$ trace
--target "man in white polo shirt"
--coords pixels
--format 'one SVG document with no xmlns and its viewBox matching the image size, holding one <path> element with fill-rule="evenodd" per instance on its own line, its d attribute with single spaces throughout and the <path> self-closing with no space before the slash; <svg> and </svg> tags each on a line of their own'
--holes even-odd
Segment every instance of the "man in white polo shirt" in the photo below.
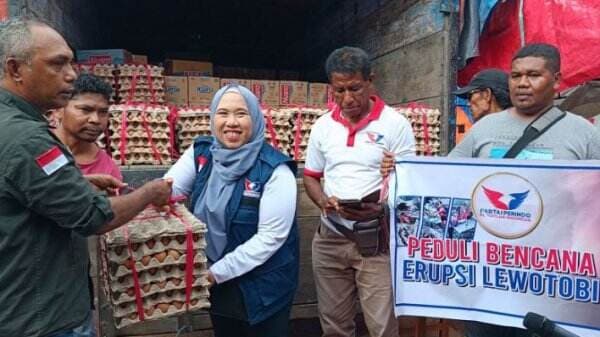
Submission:
<svg viewBox="0 0 600 337">
<path fill-rule="evenodd" d="M 313 265 L 323 337 L 344 336 L 355 336 L 356 296 L 358 296 L 370 337 L 398 336 L 397 322 L 394 318 L 388 243 L 381 234 L 388 230 L 379 225 L 385 217 L 379 200 L 383 179 L 379 169 L 385 153 L 390 153 L 397 159 L 415 153 L 414 139 L 410 124 L 405 118 L 388 106 L 373 93 L 371 65 L 367 54 L 359 48 L 344 47 L 334 51 L 326 60 L 326 71 L 333 90 L 336 105 L 334 109 L 321 117 L 312 128 L 304 172 L 304 182 L 307 193 L 314 203 L 322 210 L 321 223 L 313 239 L 312 253 Z"/>
</svg>

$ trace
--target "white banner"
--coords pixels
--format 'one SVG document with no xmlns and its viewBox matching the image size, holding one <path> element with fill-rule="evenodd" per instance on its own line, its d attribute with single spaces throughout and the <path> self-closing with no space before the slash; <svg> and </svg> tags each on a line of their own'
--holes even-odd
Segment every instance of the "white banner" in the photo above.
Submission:
<svg viewBox="0 0 600 337">
<path fill-rule="evenodd" d="M 600 280 L 597 260 L 600 256 L 600 162 L 519 161 L 431 158 L 417 158 L 397 162 L 395 178 L 390 179 L 391 257 L 396 315 L 426 316 L 479 321 L 508 326 L 521 327 L 525 313 L 532 312 L 543 315 L 580 336 L 600 336 Z"/>
</svg>

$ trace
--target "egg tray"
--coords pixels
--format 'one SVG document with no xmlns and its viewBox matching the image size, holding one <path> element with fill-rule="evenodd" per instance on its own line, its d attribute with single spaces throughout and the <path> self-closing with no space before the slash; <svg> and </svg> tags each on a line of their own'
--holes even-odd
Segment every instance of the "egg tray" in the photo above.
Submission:
<svg viewBox="0 0 600 337">
<path fill-rule="evenodd" d="M 158 159 L 153 151 L 149 148 L 143 148 L 129 147 L 125 149 L 125 153 L 124 158 L 133 160 L 154 159 Z M 121 159 L 122 156 L 118 147 L 111 146 L 111 151 L 113 155 L 113 159 Z M 161 159 L 165 158 L 169 159 L 170 155 L 168 150 L 163 149 L 162 151 L 157 148 L 158 155 Z"/>
<path fill-rule="evenodd" d="M 146 271 L 151 275 L 156 272 L 151 272 L 150 269 L 157 271 L 168 265 L 178 265 L 176 266 L 184 265 L 186 262 L 187 253 L 180 253 L 179 258 L 176 259 L 169 255 L 161 262 L 155 259 L 151 259 L 146 265 L 140 260 L 135 260 L 135 266 L 138 273 Z M 121 263 L 117 263 L 112 261 L 108 261 L 108 269 L 111 280 L 118 280 L 119 277 L 132 274 L 132 269 L 129 261 L 125 261 Z M 194 263 L 206 263 L 207 259 L 203 249 L 195 249 L 196 251 L 194 258 Z"/>
<path fill-rule="evenodd" d="M 132 76 L 147 77 L 147 73 L 148 69 L 151 77 L 163 77 L 164 68 L 159 66 L 143 65 L 123 64 L 125 65 L 118 65 L 115 70 L 115 74 L 121 77 L 134 77 Z"/>
<path fill-rule="evenodd" d="M 185 298 L 185 282 L 172 282 L 176 279 L 184 280 L 186 275 L 187 228 L 191 226 L 194 252 L 194 265 L 193 274 L 196 278 L 194 282 L 196 289 L 191 297 L 198 299 L 196 308 L 208 306 L 208 293 L 206 289 L 207 261 L 204 251 L 206 244 L 204 237 L 206 225 L 197 219 L 182 204 L 174 204 L 171 209 L 179 216 L 165 216 L 153 208 L 147 208 L 127 224 L 127 235 L 122 227 L 102 235 L 101 246 L 101 272 L 105 291 L 115 306 L 114 317 L 123 318 L 126 311 L 133 307 L 133 312 L 137 313 L 137 307 L 135 303 L 135 291 L 132 297 L 130 289 L 134 284 L 132 271 L 128 262 L 131 247 L 140 286 L 143 293 L 144 306 L 147 310 L 159 303 L 183 302 Z M 153 319 L 170 315 L 180 309 L 174 307 L 172 311 L 166 311 L 157 316 L 149 315 Z M 132 324 L 137 318 L 128 320 L 117 319 L 116 324 Z"/>
<path fill-rule="evenodd" d="M 78 65 L 80 73 L 87 73 L 92 74 L 99 77 L 107 78 L 111 78 L 111 79 L 115 77 L 114 72 L 116 68 L 113 64 L 103 64 L 89 65 L 81 64 Z"/>
<path fill-rule="evenodd" d="M 122 98 L 127 98 L 132 95 L 135 97 L 152 97 L 153 93 L 157 99 L 164 96 L 164 92 L 162 88 L 158 89 L 154 88 L 153 91 L 146 87 L 136 87 L 133 91 L 129 88 L 121 88 L 117 91 Z"/>
<path fill-rule="evenodd" d="M 151 138 L 154 140 L 169 140 L 170 130 L 168 126 L 157 124 L 153 127 L 150 123 L 148 126 L 151 132 Z M 148 133 L 143 127 L 132 125 L 127 125 L 126 135 L 128 139 L 148 139 Z M 112 126 L 112 124 L 108 130 L 112 132 L 111 136 L 111 140 L 115 139 L 119 139 L 121 135 L 122 129 L 121 125 L 117 126 Z"/>
<path fill-rule="evenodd" d="M 158 160 L 157 156 L 162 160 L 170 160 L 170 152 L 166 149 L 161 150 L 157 148 L 157 155 L 151 149 L 147 148 L 141 148 L 129 147 L 125 149 L 125 154 L 124 158 L 132 160 Z M 118 147 L 111 147 L 111 151 L 115 160 L 123 158 Z"/>
<path fill-rule="evenodd" d="M 431 133 L 427 133 L 420 131 L 414 131 L 414 133 L 415 139 L 420 140 L 429 139 L 430 142 L 435 140 L 439 140 L 440 136 L 440 134 L 439 132 Z M 427 138 L 426 136 L 427 134 Z"/>
<path fill-rule="evenodd" d="M 197 136 L 202 135 L 209 135 L 211 134 L 209 126 L 205 128 L 199 129 L 195 129 L 183 131 L 178 132 L 179 138 L 181 140 L 192 140 L 196 138 Z"/>
<path fill-rule="evenodd" d="M 186 267 L 183 263 L 182 265 L 172 265 L 170 269 L 157 269 L 152 275 L 148 270 L 144 271 L 138 272 L 138 280 L 143 296 L 149 296 L 155 293 L 163 291 L 168 283 L 173 287 L 178 288 L 185 288 L 185 282 L 180 282 L 176 283 L 172 280 L 185 280 L 186 274 Z M 133 279 L 133 275 L 124 275 L 116 279 L 107 278 L 107 283 L 109 286 L 113 302 L 126 302 L 134 296 L 131 292 L 135 284 Z M 195 263 L 192 272 L 193 279 L 196 284 L 206 286 L 206 279 L 208 271 L 206 263 Z"/>
<path fill-rule="evenodd" d="M 275 139 L 280 143 L 286 143 L 288 144 L 292 142 L 293 137 L 293 133 L 288 130 L 283 130 L 274 128 L 273 132 L 275 136 Z M 264 135 L 266 140 L 272 140 L 272 136 L 271 131 L 267 130 L 266 129 Z"/>
<path fill-rule="evenodd" d="M 162 293 L 158 293 L 142 298 L 142 309 L 144 312 L 144 319 L 155 319 L 154 315 L 157 311 L 166 315 L 162 317 L 174 314 L 174 311 L 169 312 L 167 305 L 185 311 L 185 289 L 178 289 L 176 290 L 170 290 Z M 139 319 L 137 303 L 134 300 L 133 302 L 114 304 L 112 305 L 113 315 L 116 321 L 122 320 L 124 318 L 135 319 Z M 205 302 L 204 308 L 210 307 L 209 299 L 209 293 L 206 287 L 196 287 L 191 290 L 190 303 L 191 309 L 197 309 L 198 302 Z"/>
<path fill-rule="evenodd" d="M 180 140 L 191 139 L 195 139 L 197 136 L 202 135 L 209 135 L 211 134 L 210 127 L 208 126 L 203 126 L 201 127 L 194 128 L 182 130 L 181 129 L 178 133 L 178 137 Z"/>
<path fill-rule="evenodd" d="M 185 276 L 186 264 L 181 264 L 179 265 L 166 265 L 161 268 L 153 268 L 142 271 L 138 273 L 138 278 L 139 284 L 144 285 L 154 282 L 158 282 L 173 278 L 184 278 Z M 134 286 L 134 281 L 133 274 L 124 275 L 116 278 L 110 276 L 106 265 L 106 260 L 103 260 L 103 277 L 106 282 L 111 284 L 112 288 L 119 292 L 123 292 L 130 287 Z M 207 268 L 207 262 L 196 262 L 194 266 L 192 274 L 197 277 L 199 277 L 206 273 Z"/>
<path fill-rule="evenodd" d="M 128 242 L 137 243 L 142 243 L 152 239 L 156 240 L 156 237 L 186 235 L 186 224 L 179 218 L 180 216 L 187 224 L 191 225 L 192 233 L 197 234 L 205 233 L 207 229 L 206 225 L 195 217 L 183 204 L 177 203 L 171 206 L 171 211 L 175 212 L 179 217 L 173 215 L 165 216 L 152 207 L 146 208 L 136 217 L 127 223 L 128 235 L 126 239 L 124 232 L 121 228 L 111 231 L 103 235 L 106 241 L 108 248 L 119 245 L 124 245 Z"/>
<path fill-rule="evenodd" d="M 125 144 L 128 150 L 132 150 L 133 148 L 137 148 L 144 149 L 143 153 L 153 153 L 149 143 L 148 138 L 144 137 L 135 137 L 127 137 Z M 153 137 L 152 141 L 155 147 L 160 150 L 161 149 L 170 149 L 170 144 L 169 139 L 161 138 L 158 139 Z M 111 137 L 111 141 L 110 145 L 114 150 L 118 150 L 123 143 L 121 138 L 116 138 Z"/>
<path fill-rule="evenodd" d="M 149 308 L 159 303 L 169 303 L 174 301 L 185 302 L 185 287 L 182 289 L 174 289 L 156 293 L 142 297 L 144 308 Z M 118 318 L 123 317 L 131 313 L 137 313 L 137 305 L 134 297 L 133 301 L 120 303 L 116 305 L 113 302 L 113 317 Z M 198 299 L 202 298 L 207 299 L 209 295 L 208 289 L 204 286 L 196 286 L 192 288 L 191 294 L 191 298 Z"/>
<path fill-rule="evenodd" d="M 300 126 L 300 131 L 304 134 L 309 134 L 311 129 L 314 124 L 315 123 L 307 123 L 303 121 L 301 125 Z M 294 125 L 292 129 L 294 133 L 299 128 L 298 125 Z"/>
<path fill-rule="evenodd" d="M 149 106 L 145 107 L 138 105 L 117 104 L 109 106 L 109 111 L 111 115 L 111 120 L 113 119 L 120 118 L 122 113 L 127 113 L 127 121 L 142 121 L 142 111 L 145 111 L 147 120 L 149 122 L 168 121 L 169 109 L 163 106 L 155 106 L 157 107 Z"/>
<path fill-rule="evenodd" d="M 162 235 L 159 237 L 154 237 L 142 242 L 131 242 L 132 251 L 134 259 L 139 260 L 146 256 L 170 250 L 176 250 L 181 251 L 187 247 L 186 245 L 187 235 L 186 233 L 181 233 L 176 235 Z M 108 248 L 107 255 L 108 259 L 119 263 L 124 261 L 129 258 L 129 254 L 128 246 L 124 245 L 112 245 Z M 195 248 L 204 248 L 206 243 L 201 241 L 204 239 L 205 232 L 201 231 L 193 232 L 192 236 Z"/>
<path fill-rule="evenodd" d="M 145 314 L 145 320 L 153 320 L 171 316 L 187 311 L 184 301 L 171 301 L 173 302 L 160 303 L 144 310 Z M 123 317 L 115 318 L 115 324 L 117 328 L 121 328 L 140 322 L 136 308 L 136 312 Z M 191 300 L 190 307 L 189 306 L 190 311 L 209 308 L 210 304 L 207 298 L 196 298 Z M 166 306 L 161 306 L 161 304 Z"/>
<path fill-rule="evenodd" d="M 431 142 L 428 144 L 417 142 L 416 145 L 416 150 L 419 151 L 424 151 L 429 147 L 431 151 L 439 152 L 441 145 L 439 142 Z"/>
<path fill-rule="evenodd" d="M 172 163 L 172 159 L 170 155 L 161 155 L 161 160 L 154 158 L 154 156 L 149 154 L 145 155 L 134 154 L 126 156 L 124 163 L 121 161 L 120 154 L 116 153 L 113 153 L 113 159 L 117 162 L 122 165 L 163 165 L 167 164 Z"/>
<path fill-rule="evenodd" d="M 150 85 L 154 89 L 164 89 L 164 81 L 162 77 L 156 78 L 152 78 L 151 81 L 148 81 L 146 76 L 140 76 L 135 78 L 135 81 L 134 81 L 133 77 L 118 77 L 118 87 L 122 89 L 123 88 L 131 88 L 132 84 L 135 82 L 137 88 L 150 88 Z"/>
<path fill-rule="evenodd" d="M 164 120 L 156 119 L 151 121 L 147 120 L 146 124 L 153 133 L 157 132 L 161 132 L 170 133 L 170 129 L 168 121 Z M 127 121 L 127 128 L 128 136 L 134 137 L 128 133 L 134 132 L 138 132 L 143 131 L 145 135 L 146 131 L 144 125 L 141 120 L 136 119 L 132 119 Z M 121 120 L 117 120 L 116 118 L 110 120 L 109 125 L 109 130 L 115 133 L 120 133 L 122 128 Z"/>
<path fill-rule="evenodd" d="M 164 104 L 165 102 L 164 95 L 160 96 L 158 95 L 154 96 L 154 98 L 149 94 L 145 95 L 137 95 L 130 99 L 128 95 L 123 96 L 117 101 L 130 101 L 139 103 L 152 104 Z"/>
<path fill-rule="evenodd" d="M 140 293 L 142 297 L 152 296 L 152 295 L 171 290 L 178 290 L 186 288 L 185 275 L 178 277 L 172 277 L 162 280 L 154 280 L 140 285 Z M 123 286 L 119 288 L 122 284 L 112 282 L 111 285 L 111 302 L 114 304 L 120 304 L 135 301 L 135 289 L 133 285 Z M 207 269 L 194 269 L 192 287 L 206 287 L 210 284 L 207 279 Z"/>
</svg>

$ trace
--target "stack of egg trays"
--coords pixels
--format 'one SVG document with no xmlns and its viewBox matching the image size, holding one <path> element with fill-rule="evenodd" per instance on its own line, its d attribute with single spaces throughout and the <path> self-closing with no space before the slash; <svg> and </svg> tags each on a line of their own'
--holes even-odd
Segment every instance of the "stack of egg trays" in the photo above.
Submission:
<svg viewBox="0 0 600 337">
<path fill-rule="evenodd" d="M 141 321 L 166 317 L 190 310 L 195 310 L 210 307 L 207 276 L 207 259 L 205 253 L 206 243 L 205 239 L 206 225 L 197 219 L 181 204 L 173 205 L 172 214 L 165 216 L 153 208 L 148 208 L 124 226 L 101 236 L 101 273 L 103 288 L 109 299 L 117 328 L 127 326 Z M 191 292 L 189 308 L 186 304 L 186 288 L 187 228 L 191 229 L 193 262 Z M 136 292 L 133 263 L 139 286 Z M 137 291 L 142 307 L 138 307 Z M 143 317 L 140 316 L 140 308 L 143 312 Z"/>
<path fill-rule="evenodd" d="M 318 118 L 328 111 L 326 109 L 314 108 L 310 108 L 292 108 L 292 121 L 293 125 L 292 134 L 292 148 L 290 152 L 291 156 L 297 161 L 303 162 L 306 158 L 306 150 L 307 150 L 310 133 L 312 127 Z"/>
<path fill-rule="evenodd" d="M 172 163 L 171 151 L 172 141 L 170 136 L 171 130 L 168 119 L 169 111 L 166 106 L 154 106 L 121 104 L 123 105 L 112 105 L 109 109 L 110 117 L 109 121 L 110 151 L 114 160 L 123 165 L 163 165 Z M 123 133 L 123 120 L 127 124 Z"/>
<path fill-rule="evenodd" d="M 441 130 L 441 120 L 440 122 L 441 113 L 438 109 L 434 109 L 423 107 L 398 107 L 394 108 L 405 117 L 411 124 L 415 138 L 417 155 L 434 156 L 439 155 L 441 150 L 441 138 L 440 134 Z"/>
<path fill-rule="evenodd" d="M 179 149 L 179 153 L 183 153 L 194 141 L 195 138 L 201 136 L 211 136 L 210 125 L 210 110 L 206 107 L 200 107 L 198 108 L 184 108 L 178 111 L 177 128 Z"/>
<path fill-rule="evenodd" d="M 164 104 L 165 100 L 163 67 L 148 65 L 139 65 L 126 64 L 122 65 L 118 65 L 115 70 L 115 76 L 117 84 L 117 95 L 119 102 L 126 103 L 133 103 Z"/>
<path fill-rule="evenodd" d="M 263 109 L 263 113 L 265 120 L 265 140 L 274 147 L 286 155 L 290 155 L 292 150 L 292 143 L 293 137 L 291 120 L 292 116 L 292 109 L 272 109 Z"/>
</svg>

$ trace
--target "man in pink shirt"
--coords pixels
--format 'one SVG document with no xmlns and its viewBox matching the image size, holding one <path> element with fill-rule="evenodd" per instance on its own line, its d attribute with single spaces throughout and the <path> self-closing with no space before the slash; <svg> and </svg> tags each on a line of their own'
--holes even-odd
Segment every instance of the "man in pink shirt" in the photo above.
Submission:
<svg viewBox="0 0 600 337">
<path fill-rule="evenodd" d="M 56 122 L 54 131 L 58 138 L 70 149 L 78 166 L 84 175 L 99 174 L 108 174 L 122 182 L 123 178 L 119 168 L 108 154 L 96 144 L 97 139 L 108 128 L 109 114 L 109 100 L 112 93 L 112 87 L 100 78 L 89 74 L 82 74 L 75 80 L 73 95 L 66 107 L 52 111 L 51 115 Z M 77 332 L 82 336 L 95 337 L 97 328 L 91 318 L 86 325 L 81 326 Z M 89 283 L 90 289 L 90 297 L 93 302 L 94 294 L 91 277 Z M 95 309 L 92 302 L 92 309 Z M 96 316 L 95 312 L 92 316 Z"/>
<path fill-rule="evenodd" d="M 81 74 L 74 84 L 75 89 L 72 97 L 67 106 L 56 111 L 56 115 L 59 122 L 55 130 L 57 136 L 71 151 L 77 163 L 84 175 L 93 174 L 108 174 L 122 181 L 122 175 L 118 167 L 109 155 L 95 143 L 98 137 L 103 134 L 108 126 L 109 116 L 109 101 L 112 90 L 111 86 L 98 77 L 87 74 Z"/>
</svg>

